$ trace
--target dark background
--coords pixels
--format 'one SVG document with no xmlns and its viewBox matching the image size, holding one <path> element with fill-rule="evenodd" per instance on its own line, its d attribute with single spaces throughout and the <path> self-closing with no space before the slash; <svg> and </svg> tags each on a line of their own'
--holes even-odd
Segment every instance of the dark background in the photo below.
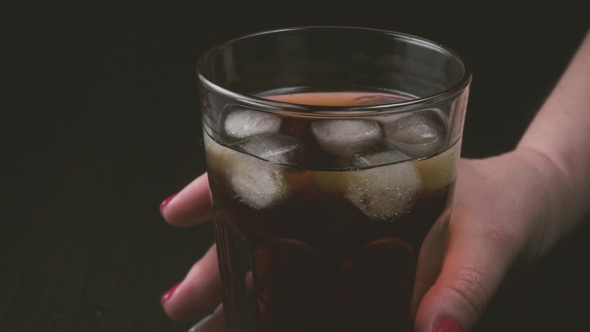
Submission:
<svg viewBox="0 0 590 332">
<path fill-rule="evenodd" d="M 194 322 L 172 322 L 161 309 L 158 298 L 170 287 L 178 282 L 213 241 L 211 223 L 180 230 L 166 224 L 159 214 L 158 204 L 204 171 L 204 166 L 194 68 L 197 58 L 210 47 L 229 38 L 261 30 L 307 25 L 346 25 L 396 30 L 429 38 L 453 48 L 471 65 L 474 75 L 464 134 L 463 156 L 473 158 L 494 155 L 512 149 L 567 64 L 590 25 L 588 1 L 552 1 L 547 3 L 443 2 L 356 1 L 343 3 L 315 1 L 265 1 L 219 2 L 191 1 L 47 2 L 3 1 L 0 7 L 1 128 L 2 147 L 0 249 L 0 331 L 186 331 Z M 589 223 L 533 269 L 521 285 L 498 296 L 475 331 L 587 331 L 588 287 Z"/>
</svg>

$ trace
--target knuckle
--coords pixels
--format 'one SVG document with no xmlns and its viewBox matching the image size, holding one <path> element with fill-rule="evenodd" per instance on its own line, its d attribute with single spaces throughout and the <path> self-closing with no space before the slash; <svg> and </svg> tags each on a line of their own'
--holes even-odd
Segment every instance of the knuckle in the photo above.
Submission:
<svg viewBox="0 0 590 332">
<path fill-rule="evenodd" d="M 487 225 L 484 229 L 484 234 L 486 239 L 494 244 L 494 247 L 501 248 L 506 246 L 511 247 L 517 244 L 520 237 L 517 231 L 514 227 L 504 227 L 504 225 L 498 224 L 494 224 L 492 225 Z"/>
<path fill-rule="evenodd" d="M 526 233 L 519 223 L 519 218 L 504 218 L 505 221 L 501 222 L 490 222 L 483 225 L 481 237 L 484 242 L 488 247 L 504 253 L 502 254 L 508 256 L 513 256 L 513 254 L 520 251 L 525 245 L 526 236 L 522 236 Z"/>
<path fill-rule="evenodd" d="M 455 272 L 454 281 L 449 288 L 455 295 L 460 303 L 466 304 L 473 312 L 478 317 L 482 315 L 490 300 L 491 296 L 483 285 L 484 285 L 486 281 L 484 276 L 480 272 L 473 268 L 464 268 Z"/>
</svg>

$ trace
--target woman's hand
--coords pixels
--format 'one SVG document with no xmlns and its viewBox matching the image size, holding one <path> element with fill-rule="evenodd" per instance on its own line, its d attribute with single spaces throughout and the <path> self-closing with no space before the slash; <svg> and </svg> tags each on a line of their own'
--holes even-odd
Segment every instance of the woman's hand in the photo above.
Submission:
<svg viewBox="0 0 590 332">
<path fill-rule="evenodd" d="M 555 220 L 559 216 L 560 202 L 566 195 L 560 172 L 551 162 L 540 153 L 533 150 L 522 149 L 496 157 L 479 160 L 461 160 L 456 187 L 452 216 L 448 225 L 438 228 L 447 230 L 447 241 L 440 241 L 440 234 L 428 238 L 422 248 L 415 293 L 416 331 L 422 332 L 443 331 L 467 331 L 477 322 L 509 271 L 516 264 L 523 264 L 539 257 L 554 245 L 561 233 Z M 221 288 L 215 248 L 214 246 L 192 268 L 181 283 L 163 296 L 162 306 L 172 319 L 184 320 L 200 316 L 216 308 L 221 299 Z M 206 175 L 201 175 L 178 194 L 164 202 L 161 207 L 164 218 L 171 224 L 177 226 L 186 226 L 202 222 L 211 218 L 211 199 Z M 200 326 L 201 330 L 221 331 L 223 324 L 222 311 L 220 305 L 211 317 Z"/>
<path fill-rule="evenodd" d="M 516 150 L 500 156 L 479 160 L 461 160 L 456 185 L 452 216 L 448 225 L 436 224 L 421 248 L 414 302 L 416 332 L 453 332 L 469 330 L 478 320 L 512 268 L 518 265 L 524 265 L 542 256 L 569 232 L 576 228 L 584 214 L 589 213 L 588 198 L 590 194 L 590 149 L 586 148 L 590 137 L 590 93 L 590 30 L 562 77 L 523 136 Z M 213 247 L 191 270 L 184 281 L 163 296 L 163 307 L 173 319 L 187 319 L 201 315 L 212 309 L 220 302 L 221 292 L 215 251 Z M 207 179 L 204 174 L 174 197 L 165 201 L 161 207 L 164 218 L 173 225 L 186 226 L 208 220 L 211 215 L 211 202 Z M 216 331 L 223 323 L 220 306 L 202 326 L 200 331 Z"/>
<path fill-rule="evenodd" d="M 436 259 L 428 260 L 426 266 L 419 268 L 416 287 L 416 297 L 421 298 L 417 311 L 415 330 L 421 332 L 445 332 L 468 331 L 479 319 L 511 268 L 517 265 L 525 265 L 538 258 L 550 249 L 564 232 L 559 227 L 558 219 L 563 199 L 567 196 L 567 189 L 563 184 L 563 176 L 550 160 L 537 151 L 521 149 L 501 156 L 478 160 L 461 160 L 456 187 L 452 215 L 449 225 L 442 267 L 436 266 Z M 441 246 L 432 245 L 431 241 L 424 244 L 421 254 L 428 258 L 440 257 Z"/>
<path fill-rule="evenodd" d="M 161 303 L 168 315 L 174 320 L 186 320 L 203 315 L 213 309 L 221 300 L 221 285 L 218 268 L 216 249 L 213 245 L 200 260 L 195 263 L 183 281 L 173 287 L 161 297 Z M 196 179 L 177 194 L 165 199 L 160 206 L 160 210 L 166 221 L 173 225 L 182 227 L 194 225 L 210 219 L 212 213 L 209 186 L 207 174 L 203 174 Z M 218 315 L 221 321 L 222 315 Z"/>
</svg>

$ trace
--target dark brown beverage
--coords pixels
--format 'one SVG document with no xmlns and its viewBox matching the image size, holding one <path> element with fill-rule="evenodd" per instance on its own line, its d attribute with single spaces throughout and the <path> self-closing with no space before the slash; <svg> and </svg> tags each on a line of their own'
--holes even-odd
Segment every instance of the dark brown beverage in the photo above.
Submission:
<svg viewBox="0 0 590 332">
<path fill-rule="evenodd" d="M 229 331 L 293 332 L 364 331 L 412 331 L 413 325 L 410 310 L 419 251 L 428 232 L 437 220 L 448 213 L 458 157 L 459 141 L 449 143 L 445 116 L 439 110 L 428 110 L 420 114 L 398 114 L 359 120 L 343 119 L 318 121 L 315 117 L 288 118 L 241 108 L 227 108 L 220 116 L 222 124 L 220 133 L 205 127 L 205 139 L 210 187 L 213 197 L 217 245 L 224 288 L 224 309 L 229 317 L 238 317 L 249 324 L 227 323 Z M 358 105 L 405 99 L 398 95 L 358 92 L 328 92 L 266 96 L 270 99 L 310 105 Z"/>
</svg>

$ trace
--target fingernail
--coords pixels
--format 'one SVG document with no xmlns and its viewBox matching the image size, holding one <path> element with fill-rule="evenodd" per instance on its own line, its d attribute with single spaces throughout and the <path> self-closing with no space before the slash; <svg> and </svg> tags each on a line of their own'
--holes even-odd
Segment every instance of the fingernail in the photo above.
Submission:
<svg viewBox="0 0 590 332">
<path fill-rule="evenodd" d="M 164 209 L 177 194 L 174 194 L 170 196 L 163 201 L 162 202 L 160 205 L 159 210 L 160 208 L 160 213 L 163 214 L 163 211 Z"/>
<path fill-rule="evenodd" d="M 210 319 L 212 315 L 208 315 L 202 319 L 189 329 L 188 332 L 197 332 L 204 324 L 204 323 Z"/>
<path fill-rule="evenodd" d="M 462 330 L 460 325 L 454 320 L 448 317 L 443 317 L 445 318 L 440 319 L 436 325 L 435 328 L 434 332 L 461 332 Z"/>
<path fill-rule="evenodd" d="M 162 305 L 170 299 L 178 287 L 181 283 L 178 283 L 167 291 L 165 294 L 163 294 L 160 301 L 161 301 L 161 305 Z"/>
</svg>

